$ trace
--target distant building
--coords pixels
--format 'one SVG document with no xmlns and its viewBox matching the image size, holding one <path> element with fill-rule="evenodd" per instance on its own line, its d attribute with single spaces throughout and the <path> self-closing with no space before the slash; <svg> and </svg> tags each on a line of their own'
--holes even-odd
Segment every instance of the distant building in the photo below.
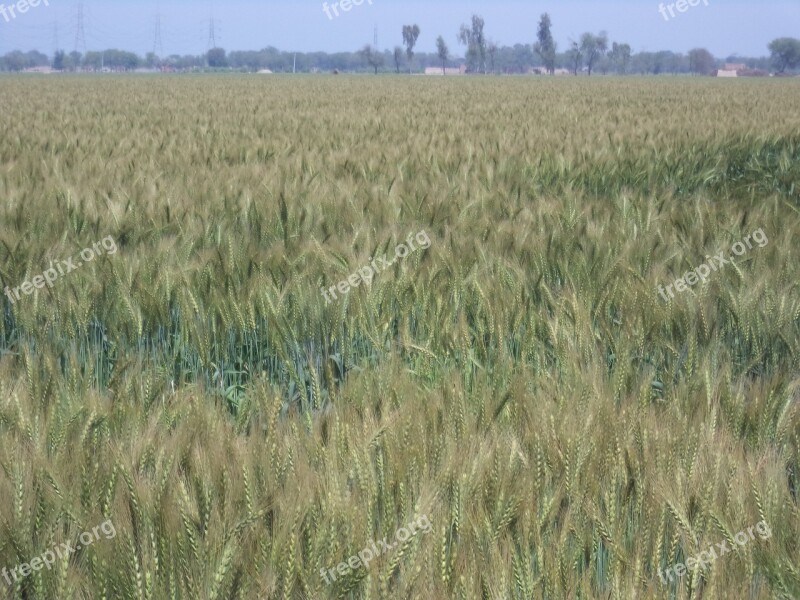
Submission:
<svg viewBox="0 0 800 600">
<path fill-rule="evenodd" d="M 444 69 L 444 73 L 442 68 L 438 67 L 426 67 L 424 74 L 427 75 L 462 75 L 466 74 L 466 65 L 462 65 L 454 69 L 450 67 Z"/>
<path fill-rule="evenodd" d="M 273 71 L 269 69 L 262 69 L 258 71 L 258 74 L 273 74 Z"/>
<path fill-rule="evenodd" d="M 753 69 L 742 63 L 726 63 L 724 69 L 718 73 L 718 77 L 761 77 L 770 75 L 767 71 L 760 69 Z M 721 72 L 732 73 L 734 75 L 722 75 Z"/>
<path fill-rule="evenodd" d="M 717 71 L 717 77 L 724 78 L 734 78 L 738 77 L 738 74 L 736 70 L 727 70 L 721 69 Z"/>
<path fill-rule="evenodd" d="M 536 67 L 529 69 L 528 74 L 546 75 L 549 73 L 545 67 Z M 559 68 L 560 69 L 554 69 L 553 75 L 569 75 L 572 73 L 567 69 Z"/>
<path fill-rule="evenodd" d="M 745 69 L 737 72 L 739 77 L 765 77 L 769 75 L 768 71 L 760 69 Z"/>
<path fill-rule="evenodd" d="M 740 63 L 726 63 L 723 70 L 730 71 L 737 71 L 735 72 L 743 71 L 748 69 L 747 65 Z"/>
</svg>

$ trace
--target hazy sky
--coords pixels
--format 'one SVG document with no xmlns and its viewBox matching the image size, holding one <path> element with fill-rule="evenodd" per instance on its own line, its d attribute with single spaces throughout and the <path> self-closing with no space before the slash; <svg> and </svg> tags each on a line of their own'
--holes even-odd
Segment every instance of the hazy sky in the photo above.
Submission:
<svg viewBox="0 0 800 600">
<path fill-rule="evenodd" d="M 160 12 L 164 54 L 197 54 L 207 51 L 211 17 L 213 12 L 217 45 L 229 50 L 258 49 L 271 45 L 283 50 L 308 51 L 353 51 L 372 41 L 374 27 L 378 26 L 379 46 L 385 50 L 401 43 L 401 25 L 416 23 L 422 28 L 417 50 L 434 52 L 436 37 L 442 33 L 453 54 L 464 54 L 455 37 L 459 28 L 474 12 L 484 17 L 486 35 L 503 46 L 534 41 L 539 14 L 548 11 L 553 21 L 553 32 L 561 51 L 584 31 L 608 31 L 611 41 L 628 42 L 635 51 L 671 50 L 685 52 L 694 47 L 705 47 L 720 58 L 736 53 L 747 56 L 768 55 L 767 44 L 774 38 L 785 36 L 800 37 L 800 0 L 699 0 L 700 4 L 667 20 L 660 14 L 658 0 L 552 0 L 548 3 L 531 0 L 371 0 L 329 19 L 318 0 L 160 0 L 84 0 L 85 39 L 88 50 L 119 48 L 143 53 L 153 50 L 157 16 Z M 57 39 L 60 48 L 70 51 L 75 48 L 78 0 L 49 0 L 49 7 L 42 4 L 7 22 L 0 16 L 0 54 L 13 49 L 37 49 L 51 55 Z M 8 6 L 12 0 L 0 0 Z"/>
</svg>

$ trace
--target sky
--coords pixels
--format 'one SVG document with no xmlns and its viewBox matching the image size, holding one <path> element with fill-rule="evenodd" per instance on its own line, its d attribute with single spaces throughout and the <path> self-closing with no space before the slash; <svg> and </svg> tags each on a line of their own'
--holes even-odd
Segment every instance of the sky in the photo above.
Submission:
<svg viewBox="0 0 800 600">
<path fill-rule="evenodd" d="M 658 0 L 551 0 L 545 3 L 534 0 L 367 0 L 345 12 L 338 8 L 339 16 L 327 17 L 321 0 L 83 0 L 86 50 L 118 48 L 143 54 L 154 50 L 156 26 L 160 21 L 163 54 L 203 54 L 209 47 L 212 16 L 216 45 L 229 50 L 257 50 L 270 45 L 286 51 L 353 51 L 373 41 L 374 29 L 378 28 L 378 47 L 386 50 L 402 44 L 401 32 L 403 24 L 418 24 L 421 32 L 416 51 L 435 52 L 435 39 L 442 34 L 453 54 L 464 55 L 456 36 L 461 24 L 469 22 L 474 12 L 484 18 L 486 36 L 501 45 L 529 44 L 535 41 L 538 19 L 542 12 L 548 12 L 553 22 L 553 34 L 561 51 L 584 32 L 608 31 L 610 41 L 629 43 L 635 52 L 665 50 L 685 52 L 695 47 L 705 47 L 718 57 L 768 55 L 767 44 L 776 37 L 800 37 L 800 0 L 698 0 L 698 7 L 687 6 L 685 12 L 673 11 L 674 17 L 661 15 Z M 0 15 L 0 52 L 37 49 L 49 55 L 57 47 L 70 52 L 76 48 L 79 0 L 40 0 L 40 4 L 7 20 Z M 0 4 L 15 5 L 17 0 L 0 0 Z M 665 8 L 676 0 L 664 2 Z"/>
</svg>

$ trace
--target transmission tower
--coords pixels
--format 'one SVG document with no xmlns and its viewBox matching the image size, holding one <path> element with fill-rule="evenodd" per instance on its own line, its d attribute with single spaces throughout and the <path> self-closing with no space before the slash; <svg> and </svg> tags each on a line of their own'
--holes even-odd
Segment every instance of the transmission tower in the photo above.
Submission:
<svg viewBox="0 0 800 600">
<path fill-rule="evenodd" d="M 84 7 L 83 2 L 79 2 L 77 9 L 76 29 L 75 46 L 75 51 L 78 52 L 80 51 L 84 53 L 86 52 L 86 45 L 84 21 Z"/>
<path fill-rule="evenodd" d="M 159 57 L 163 55 L 163 48 L 161 32 L 161 21 L 160 6 L 160 2 L 158 2 L 157 7 L 156 23 L 155 28 L 154 38 L 153 53 Z"/>
<path fill-rule="evenodd" d="M 210 21 L 209 30 L 208 49 L 217 48 L 216 39 L 216 24 L 213 14 Z"/>
</svg>

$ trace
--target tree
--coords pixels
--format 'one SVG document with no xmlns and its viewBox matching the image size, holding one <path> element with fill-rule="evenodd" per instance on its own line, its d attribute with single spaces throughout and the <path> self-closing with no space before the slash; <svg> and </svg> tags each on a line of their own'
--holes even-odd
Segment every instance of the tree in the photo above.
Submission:
<svg viewBox="0 0 800 600">
<path fill-rule="evenodd" d="M 783 74 L 788 69 L 794 69 L 800 66 L 800 40 L 792 38 L 785 37 L 773 40 L 768 46 L 771 54 L 771 61 L 779 73 Z"/>
<path fill-rule="evenodd" d="M 393 56 L 396 67 L 396 71 L 399 75 L 400 71 L 400 66 L 402 61 L 403 55 L 403 48 L 399 46 L 395 46 Z"/>
<path fill-rule="evenodd" d="M 715 60 L 712 54 L 705 48 L 696 48 L 689 51 L 689 68 L 692 73 L 699 74 L 710 75 L 714 70 L 715 64 Z"/>
<path fill-rule="evenodd" d="M 403 25 L 402 32 L 403 42 L 406 47 L 406 52 L 409 63 L 409 72 L 411 72 L 411 65 L 414 54 L 413 50 L 418 38 L 420 34 L 420 28 L 415 24 L 413 25 Z"/>
<path fill-rule="evenodd" d="M 497 43 L 490 40 L 487 46 L 487 53 L 489 54 L 490 60 L 491 72 L 494 73 L 495 71 L 495 57 L 499 49 Z"/>
<path fill-rule="evenodd" d="M 660 74 L 668 69 L 669 64 L 670 53 L 663 51 L 659 51 L 653 54 L 653 67 L 652 72 L 656 75 Z"/>
<path fill-rule="evenodd" d="M 472 41 L 471 34 L 471 30 L 466 25 L 462 25 L 458 35 L 458 39 L 461 44 L 466 46 L 467 50 L 466 49 L 465 57 L 467 64 L 467 69 L 470 73 L 474 71 L 478 53 Z"/>
<path fill-rule="evenodd" d="M 676 53 L 669 51 L 662 51 L 657 54 L 659 54 L 661 66 L 663 71 L 666 71 L 674 75 L 680 72 L 684 57 L 681 53 Z"/>
<path fill-rule="evenodd" d="M 69 55 L 71 67 L 73 69 L 77 69 L 81 66 L 83 57 L 81 53 L 77 51 L 72 51 Z"/>
<path fill-rule="evenodd" d="M 507 69 L 516 73 L 525 73 L 534 62 L 535 59 L 531 45 L 527 44 L 521 44 L 517 43 L 506 51 L 505 47 L 501 50 L 499 55 L 507 57 Z"/>
<path fill-rule="evenodd" d="M 359 53 L 362 57 L 374 70 L 376 76 L 379 68 L 384 65 L 384 55 L 370 45 L 365 45 Z"/>
<path fill-rule="evenodd" d="M 537 35 L 537 41 L 534 45 L 534 50 L 540 57 L 549 74 L 554 74 L 556 57 L 556 46 L 551 31 L 551 20 L 548 13 L 541 14 Z"/>
<path fill-rule="evenodd" d="M 437 53 L 438 57 L 442 64 L 443 75 L 445 74 L 446 64 L 449 54 L 449 49 L 442 36 L 441 35 L 436 39 L 437 49 Z"/>
<path fill-rule="evenodd" d="M 591 76 L 594 65 L 597 59 L 607 51 L 608 45 L 608 38 L 606 32 L 602 32 L 596 36 L 587 32 L 581 36 L 580 48 L 581 52 L 585 57 L 589 76 Z"/>
<path fill-rule="evenodd" d="M 596 65 L 595 70 L 600 72 L 606 76 L 611 68 L 612 64 L 608 53 L 607 53 L 599 58 Z"/>
<path fill-rule="evenodd" d="M 64 51 L 59 50 L 54 53 L 53 62 L 53 69 L 60 71 L 65 69 L 65 63 L 66 55 Z"/>
<path fill-rule="evenodd" d="M 484 18 L 473 14 L 471 28 L 466 25 L 462 25 L 458 37 L 459 41 L 467 47 L 467 59 L 471 69 L 479 58 L 478 70 L 486 71 L 486 42 L 484 34 Z"/>
<path fill-rule="evenodd" d="M 140 65 L 140 60 L 139 56 L 131 52 L 114 49 L 107 49 L 103 51 L 88 51 L 84 59 L 84 64 L 91 67 L 96 70 L 103 68 L 122 70 L 131 70 L 136 68 Z"/>
<path fill-rule="evenodd" d="M 566 56 L 572 66 L 573 75 L 577 76 L 577 72 L 581 65 L 583 56 L 582 57 L 581 47 L 576 41 L 572 41 L 572 44 L 570 48 L 566 53 Z"/>
<path fill-rule="evenodd" d="M 642 75 L 652 72 L 654 61 L 654 54 L 650 52 L 642 51 L 632 56 L 631 61 L 632 71 Z"/>
<path fill-rule="evenodd" d="M 31 66 L 28 58 L 20 50 L 14 50 L 4 56 L 4 61 L 8 69 L 12 71 L 21 71 Z"/>
<path fill-rule="evenodd" d="M 631 47 L 627 44 L 618 44 L 614 42 L 611 50 L 609 53 L 609 57 L 617 72 L 621 74 L 625 74 L 631 59 Z"/>
<path fill-rule="evenodd" d="M 227 65 L 226 51 L 221 48 L 213 48 L 208 51 L 207 56 L 207 62 L 209 67 L 214 68 L 219 68 L 226 67 Z"/>
</svg>

